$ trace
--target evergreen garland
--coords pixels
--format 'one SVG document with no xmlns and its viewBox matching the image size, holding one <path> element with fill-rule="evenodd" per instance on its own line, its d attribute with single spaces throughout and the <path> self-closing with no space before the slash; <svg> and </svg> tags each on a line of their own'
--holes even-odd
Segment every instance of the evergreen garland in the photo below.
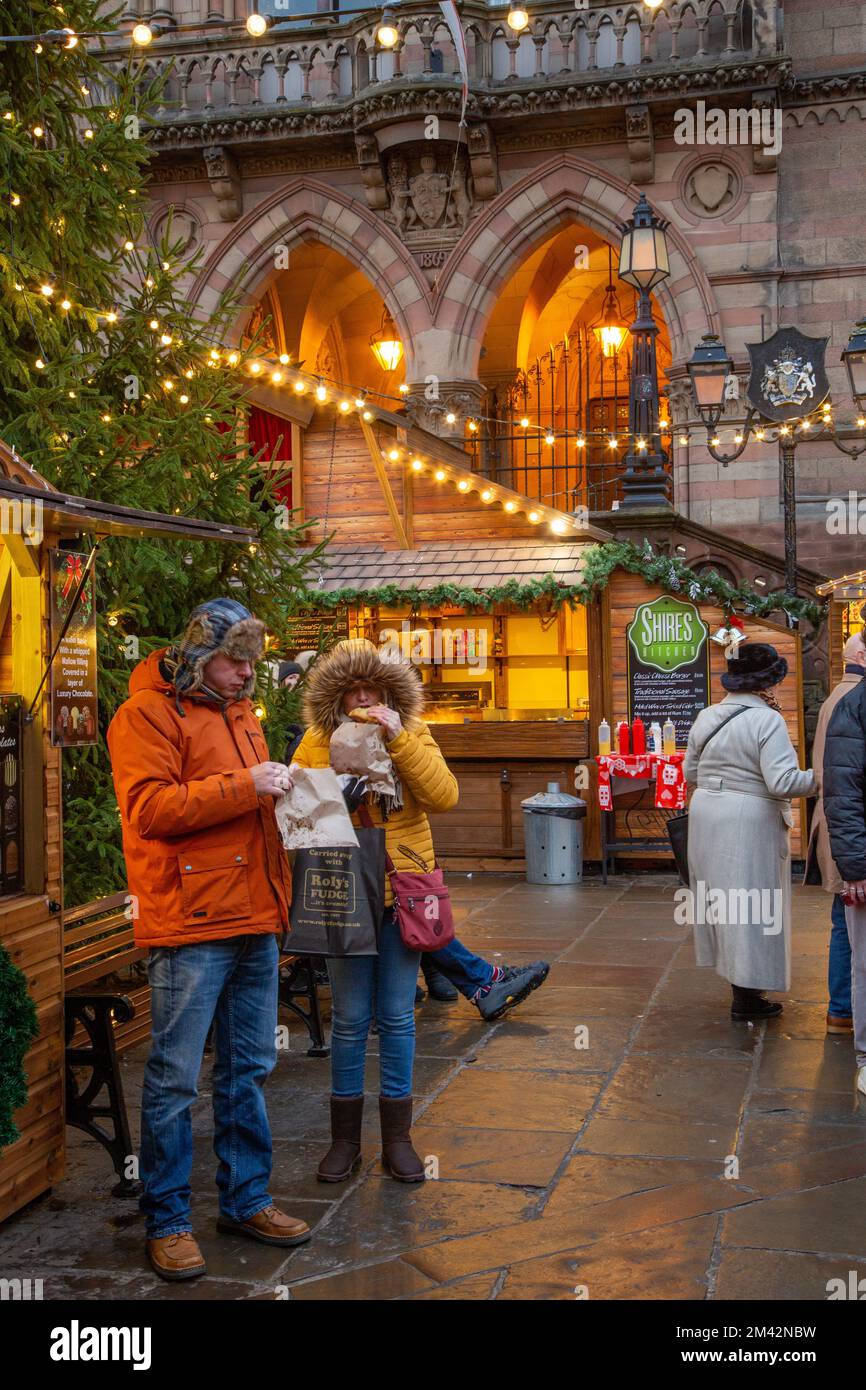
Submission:
<svg viewBox="0 0 866 1390">
<path fill-rule="evenodd" d="M 826 604 L 777 591 L 761 594 L 744 582 L 734 587 L 713 570 L 699 575 L 678 558 L 655 553 L 647 539 L 640 548 L 631 542 L 617 540 L 586 547 L 579 582 L 570 585 L 550 575 L 523 583 L 513 579 L 498 587 L 481 590 L 446 582 L 429 588 L 392 584 L 365 589 L 348 587 L 329 592 L 311 591 L 298 595 L 298 606 L 311 605 L 323 611 L 343 606 L 374 603 L 388 607 L 410 604 L 413 608 L 451 606 L 488 612 L 496 606 L 508 603 L 525 610 L 544 602 L 555 611 L 567 602 L 585 603 L 606 586 L 613 571 L 621 567 L 672 593 L 685 592 L 693 602 L 717 604 L 728 614 L 739 612 L 759 619 L 781 611 L 793 618 L 809 621 L 816 629 L 827 615 Z"/>
<path fill-rule="evenodd" d="M 6 948 L 0 944 L 0 1152 L 21 1137 L 13 1119 L 14 1113 L 26 1103 L 28 1092 L 23 1062 L 26 1054 L 39 1031 L 35 1006 L 28 992 L 24 974 L 12 961 Z"/>
</svg>

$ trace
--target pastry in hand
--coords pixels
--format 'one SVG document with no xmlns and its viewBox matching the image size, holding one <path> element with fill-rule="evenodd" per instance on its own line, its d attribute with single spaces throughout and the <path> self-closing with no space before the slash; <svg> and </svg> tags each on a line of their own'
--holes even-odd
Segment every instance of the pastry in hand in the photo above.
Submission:
<svg viewBox="0 0 866 1390">
<path fill-rule="evenodd" d="M 372 717 L 367 709 L 362 707 L 357 707 L 350 712 L 349 718 L 361 723 L 377 723 Z"/>
</svg>

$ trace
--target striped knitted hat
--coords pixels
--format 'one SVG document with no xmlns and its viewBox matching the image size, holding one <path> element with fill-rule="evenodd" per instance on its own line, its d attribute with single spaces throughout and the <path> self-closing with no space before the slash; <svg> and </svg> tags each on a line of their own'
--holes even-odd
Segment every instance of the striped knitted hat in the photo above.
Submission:
<svg viewBox="0 0 866 1390">
<path fill-rule="evenodd" d="M 191 612 L 184 634 L 166 655 L 166 662 L 177 693 L 208 692 L 203 680 L 205 666 L 218 652 L 238 661 L 247 661 L 254 666 L 264 655 L 265 624 L 250 613 L 248 609 L 234 599 L 221 597 L 203 603 Z M 238 699 L 251 697 L 255 683 L 254 673 L 239 694 Z"/>
</svg>

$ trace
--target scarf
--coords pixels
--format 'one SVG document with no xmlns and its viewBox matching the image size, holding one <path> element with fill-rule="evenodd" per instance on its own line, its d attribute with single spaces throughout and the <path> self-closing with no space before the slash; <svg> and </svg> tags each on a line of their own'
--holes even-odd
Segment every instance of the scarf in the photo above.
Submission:
<svg viewBox="0 0 866 1390">
<path fill-rule="evenodd" d="M 763 689 L 755 692 L 768 706 L 777 712 L 782 713 L 781 707 L 775 697 L 770 690 Z"/>
</svg>

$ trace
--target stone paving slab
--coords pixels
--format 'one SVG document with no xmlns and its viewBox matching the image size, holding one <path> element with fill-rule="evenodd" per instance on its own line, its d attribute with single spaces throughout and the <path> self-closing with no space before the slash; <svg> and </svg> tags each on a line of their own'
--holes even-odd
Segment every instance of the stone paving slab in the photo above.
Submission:
<svg viewBox="0 0 866 1390">
<path fill-rule="evenodd" d="M 351 1182 L 331 1187 L 317 1183 L 314 1170 L 328 1138 L 329 1063 L 306 1056 L 308 1041 L 300 1021 L 282 1012 L 289 1038 L 266 1092 L 274 1137 L 273 1194 L 278 1204 L 308 1220 L 315 1232 L 309 1245 L 289 1252 L 217 1233 L 211 1105 L 212 1057 L 205 1057 L 194 1107 L 194 1221 L 209 1263 L 209 1277 L 180 1286 L 161 1283 L 143 1264 L 143 1225 L 134 1202 L 111 1198 L 112 1170 L 105 1152 L 78 1131 L 68 1130 L 67 1176 L 0 1230 L 0 1261 L 5 1277 L 44 1277 L 46 1299 L 271 1300 L 286 1295 L 299 1300 L 530 1300 L 603 1299 L 826 1299 L 828 1279 L 866 1276 L 866 1104 L 855 1095 L 852 1042 L 825 1036 L 829 901 L 822 892 L 794 888 L 793 988 L 781 1019 L 757 1025 L 731 1023 L 729 986 L 712 971 L 695 968 L 690 930 L 676 923 L 671 875 L 617 876 L 549 890 L 506 875 L 452 877 L 461 938 L 492 961 L 519 964 L 546 958 L 553 965 L 547 983 L 505 1019 L 487 1025 L 464 998 L 444 1006 L 429 1000 L 417 1010 L 415 1138 L 431 1179 L 418 1187 L 395 1184 L 381 1169 L 377 1118 L 378 1041 L 371 1037 L 365 1081 L 364 1163 Z M 146 1048 L 122 1058 L 134 1144 L 138 1136 L 138 1105 Z"/>
</svg>

